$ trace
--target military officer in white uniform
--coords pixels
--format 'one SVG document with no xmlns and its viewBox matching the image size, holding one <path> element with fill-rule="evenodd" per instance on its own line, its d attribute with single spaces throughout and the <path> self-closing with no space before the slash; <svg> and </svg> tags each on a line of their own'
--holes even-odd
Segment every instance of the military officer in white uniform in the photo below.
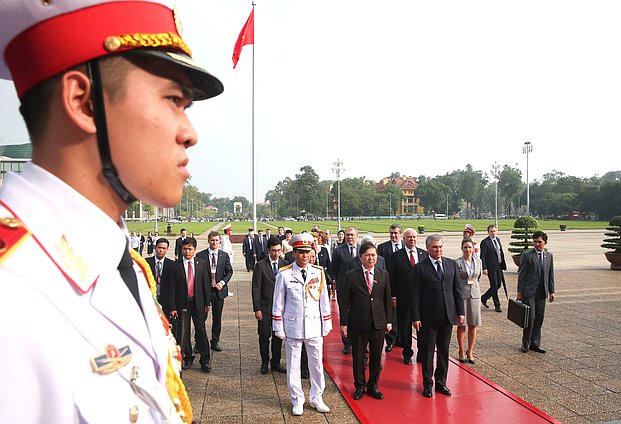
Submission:
<svg viewBox="0 0 621 424">
<path fill-rule="evenodd" d="M 33 146 L 33 159 L 20 174 L 8 174 L 0 191 L 0 280 L 4 319 L 0 320 L 0 423 L 175 423 L 192 420 L 191 406 L 178 373 L 179 353 L 155 301 L 154 282 L 146 262 L 128 247 L 128 232 L 121 217 L 128 205 L 137 199 L 165 208 L 178 204 L 188 175 L 186 149 L 197 143 L 197 135 L 184 110 L 194 101 L 216 96 L 224 89 L 218 80 L 192 62 L 190 50 L 181 37 L 178 15 L 166 1 L 40 0 L 0 0 L 0 78 L 13 81 Z M 101 244 L 93 246 L 93 231 L 106 235 Z M 152 172 L 151 163 L 158 163 L 158 174 Z"/>
<path fill-rule="evenodd" d="M 309 264 L 311 250 L 314 239 L 309 233 L 302 233 L 293 237 L 290 242 L 295 262 L 280 269 L 276 277 L 273 305 L 273 329 L 277 337 L 285 340 L 287 360 L 287 382 L 292 404 L 292 414 L 302 416 L 305 399 L 301 384 L 300 364 L 303 342 L 306 347 L 311 385 L 309 396 L 310 405 L 320 412 L 330 412 L 329 407 L 323 402 L 322 395 L 325 388 L 322 359 L 323 353 L 323 338 L 332 330 L 331 312 L 327 285 L 322 267 Z"/>
</svg>

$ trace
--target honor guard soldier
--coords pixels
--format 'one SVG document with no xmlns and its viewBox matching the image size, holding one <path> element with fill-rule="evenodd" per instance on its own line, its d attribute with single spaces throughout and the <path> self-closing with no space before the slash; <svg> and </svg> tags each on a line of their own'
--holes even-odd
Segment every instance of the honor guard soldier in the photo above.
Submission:
<svg viewBox="0 0 621 424">
<path fill-rule="evenodd" d="M 287 382 L 292 404 L 292 415 L 302 415 L 305 398 L 302 388 L 300 367 L 301 363 L 302 343 L 306 347 L 311 384 L 309 396 L 310 405 L 320 412 L 330 412 L 328 406 L 323 402 L 322 395 L 325 388 L 322 359 L 323 355 L 323 339 L 332 329 L 331 313 L 328 290 L 322 266 L 309 265 L 311 249 L 314 239 L 309 233 L 302 233 L 293 237 L 290 242 L 295 260 L 293 263 L 281 268 L 276 277 L 274 293 L 272 318 L 275 335 L 285 340 L 287 360 Z"/>
<path fill-rule="evenodd" d="M 213 97 L 224 91 L 221 82 L 192 61 L 190 50 L 182 38 L 177 11 L 165 1 L 43 0 L 0 0 L 0 78 L 13 80 L 33 147 L 33 159 L 20 174 L 9 173 L 0 192 L 0 279 L 5 303 L 0 328 L 0 422 L 30 423 L 124 423 L 175 423 L 193 420 L 189 401 L 178 373 L 178 352 L 167 322 L 155 300 L 155 282 L 145 261 L 128 247 L 128 231 L 121 217 L 128 205 L 138 199 L 163 208 L 178 204 L 188 174 L 186 149 L 197 143 L 197 135 L 184 110 L 194 101 Z M 92 231 L 105 234 L 104 251 L 93 246 Z M 158 162 L 157 176 L 149 167 Z"/>
</svg>

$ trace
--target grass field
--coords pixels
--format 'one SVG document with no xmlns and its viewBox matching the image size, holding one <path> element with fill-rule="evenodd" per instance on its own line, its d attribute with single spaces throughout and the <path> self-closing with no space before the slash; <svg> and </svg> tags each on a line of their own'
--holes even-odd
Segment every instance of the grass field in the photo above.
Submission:
<svg viewBox="0 0 621 424">
<path fill-rule="evenodd" d="M 472 224 L 477 232 L 485 235 L 487 226 L 494 223 L 494 220 L 423 220 L 361 220 L 341 221 L 341 226 L 344 230 L 349 226 L 356 226 L 360 233 L 388 233 L 389 226 L 395 222 L 399 223 L 403 229 L 410 227 L 416 229 L 420 226 L 425 226 L 425 233 L 442 232 L 461 232 L 464 228 L 466 223 Z M 272 228 L 272 232 L 276 233 L 277 227 L 281 226 L 292 229 L 295 234 L 305 230 L 309 231 L 316 223 L 322 229 L 330 229 L 331 233 L 336 233 L 338 228 L 338 221 L 306 221 L 302 222 L 290 221 L 274 221 L 270 222 L 258 222 L 258 229 Z M 608 226 L 608 221 L 571 221 L 549 220 L 538 220 L 541 229 L 545 231 L 554 230 L 559 230 L 559 223 L 567 224 L 567 230 L 578 230 L 603 229 Z M 173 234 L 179 234 L 182 227 L 186 229 L 188 233 L 192 232 L 198 236 L 219 223 L 209 222 L 186 222 L 177 224 L 171 224 Z M 150 231 L 154 231 L 154 222 L 126 222 L 130 231 L 139 230 L 145 235 Z M 232 222 L 234 234 L 246 233 L 252 224 L 249 220 L 239 222 Z M 500 231 L 504 231 L 513 229 L 514 218 L 509 220 L 499 220 L 498 226 Z M 167 222 L 158 222 L 158 228 L 160 235 L 165 235 Z M 222 222 L 220 228 L 227 224 Z"/>
</svg>

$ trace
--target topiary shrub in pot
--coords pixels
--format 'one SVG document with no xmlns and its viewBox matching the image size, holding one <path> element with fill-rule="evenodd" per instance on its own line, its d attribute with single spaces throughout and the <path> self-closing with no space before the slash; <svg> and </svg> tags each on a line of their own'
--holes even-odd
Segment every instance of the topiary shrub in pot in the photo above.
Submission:
<svg viewBox="0 0 621 424">
<path fill-rule="evenodd" d="M 512 257 L 515 264 L 519 267 L 521 254 L 532 247 L 532 234 L 539 229 L 539 225 L 536 219 L 531 216 L 520 216 L 514 223 L 514 228 L 511 232 L 511 237 L 512 241 L 510 243 L 509 252 L 512 253 Z"/>
<path fill-rule="evenodd" d="M 604 242 L 601 247 L 611 250 L 605 253 L 607 260 L 611 263 L 610 268 L 614 270 L 621 270 L 621 216 L 614 216 L 609 222 L 609 227 L 606 228 Z"/>
</svg>

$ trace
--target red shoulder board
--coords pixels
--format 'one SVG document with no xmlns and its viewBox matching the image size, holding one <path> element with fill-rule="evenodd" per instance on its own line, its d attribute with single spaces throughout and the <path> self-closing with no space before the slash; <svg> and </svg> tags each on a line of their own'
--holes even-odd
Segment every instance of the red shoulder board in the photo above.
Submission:
<svg viewBox="0 0 621 424">
<path fill-rule="evenodd" d="M 20 220 L 12 217 L 4 217 L 0 219 L 0 263 L 9 256 L 12 251 L 13 251 L 30 235 L 30 231 L 24 226 Z"/>
</svg>

